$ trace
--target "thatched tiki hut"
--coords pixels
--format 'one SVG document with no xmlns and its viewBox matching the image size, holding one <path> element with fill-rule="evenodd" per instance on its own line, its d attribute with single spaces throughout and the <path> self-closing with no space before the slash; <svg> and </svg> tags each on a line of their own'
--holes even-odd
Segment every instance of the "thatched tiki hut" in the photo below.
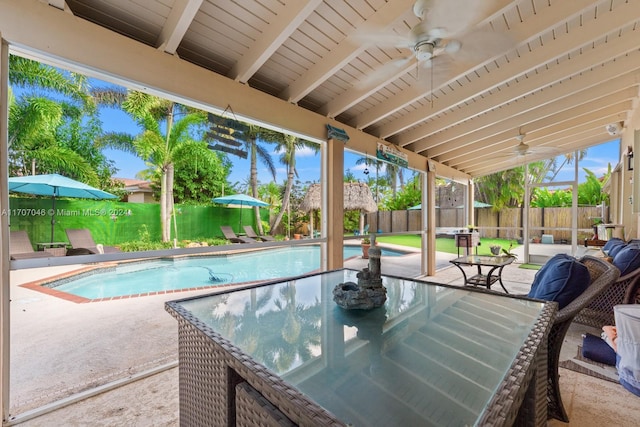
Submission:
<svg viewBox="0 0 640 427">
<path fill-rule="evenodd" d="M 377 207 L 370 188 L 365 183 L 344 183 L 344 211 L 354 210 L 358 210 L 360 213 L 359 229 L 361 234 L 363 233 L 364 223 L 364 213 L 377 212 Z M 313 237 L 313 211 L 321 210 L 321 188 L 320 184 L 312 184 L 308 189 L 304 199 L 301 204 L 299 209 L 305 212 L 311 212 L 310 219 L 310 232 Z"/>
</svg>

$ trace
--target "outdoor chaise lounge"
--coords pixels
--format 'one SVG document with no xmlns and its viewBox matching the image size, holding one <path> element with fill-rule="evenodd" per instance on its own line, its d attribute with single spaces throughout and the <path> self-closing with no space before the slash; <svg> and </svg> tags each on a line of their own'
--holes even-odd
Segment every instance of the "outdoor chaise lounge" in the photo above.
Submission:
<svg viewBox="0 0 640 427">
<path fill-rule="evenodd" d="M 248 237 L 241 236 L 237 236 L 230 226 L 220 226 L 221 231 L 226 239 L 233 243 L 255 243 L 259 241 Z"/>
<path fill-rule="evenodd" d="M 30 239 L 26 231 L 22 230 L 18 230 L 16 231 L 10 231 L 10 239 L 9 243 L 10 249 L 10 256 L 12 260 L 27 259 L 40 258 L 52 256 L 51 253 L 44 251 L 35 251 L 30 241 Z"/>
<path fill-rule="evenodd" d="M 102 245 L 103 252 L 100 251 L 91 234 L 90 230 L 86 229 L 66 229 L 65 231 L 71 245 L 72 249 L 76 250 L 81 249 L 85 249 L 94 254 L 105 253 L 116 253 L 121 251 L 117 247 L 111 246 L 106 246 Z"/>
<path fill-rule="evenodd" d="M 247 225 L 243 226 L 247 237 L 255 240 L 270 241 L 275 241 L 275 240 L 272 236 L 266 235 L 259 235 L 254 231 L 253 227 L 249 225 Z"/>
</svg>

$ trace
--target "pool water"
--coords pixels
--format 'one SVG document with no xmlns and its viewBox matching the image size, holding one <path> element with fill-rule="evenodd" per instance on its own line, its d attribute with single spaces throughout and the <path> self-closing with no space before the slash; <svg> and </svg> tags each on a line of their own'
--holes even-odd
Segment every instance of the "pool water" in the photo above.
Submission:
<svg viewBox="0 0 640 427">
<path fill-rule="evenodd" d="M 304 246 L 228 255 L 223 255 L 156 260 L 118 265 L 113 269 L 49 284 L 47 286 L 57 290 L 90 299 L 96 299 L 206 287 L 227 284 L 266 280 L 301 275 L 320 268 L 320 248 L 316 246 Z M 362 250 L 359 246 L 345 246 L 344 259 L 362 255 Z M 403 252 L 383 249 L 382 256 L 401 256 Z"/>
</svg>

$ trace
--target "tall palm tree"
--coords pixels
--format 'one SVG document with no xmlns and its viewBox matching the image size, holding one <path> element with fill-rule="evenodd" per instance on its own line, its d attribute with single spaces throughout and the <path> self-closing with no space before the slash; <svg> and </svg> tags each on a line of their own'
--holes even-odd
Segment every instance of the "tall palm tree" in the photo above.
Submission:
<svg viewBox="0 0 640 427">
<path fill-rule="evenodd" d="M 400 185 L 400 189 L 404 189 L 404 183 L 403 168 L 397 165 L 389 163 L 386 163 L 385 167 L 385 171 L 386 177 L 391 186 L 392 192 L 393 197 L 396 197 L 398 184 L 398 180 Z"/>
<path fill-rule="evenodd" d="M 275 234 L 276 230 L 280 224 L 284 214 L 290 203 L 291 190 L 293 185 L 294 177 L 298 175 L 296 168 L 296 151 L 305 148 L 310 148 L 317 153 L 319 149 L 318 145 L 306 140 L 290 135 L 284 135 L 283 139 L 276 142 L 277 148 L 281 153 L 280 158 L 280 162 L 286 166 L 287 170 L 287 179 L 283 196 L 281 209 L 271 225 L 271 235 Z"/>
<path fill-rule="evenodd" d="M 171 220 L 174 210 L 173 184 L 174 180 L 174 155 L 180 144 L 194 141 L 191 137 L 191 131 L 205 124 L 206 116 L 203 112 L 190 109 L 180 104 L 137 91 L 128 91 L 123 88 L 112 88 L 107 90 L 94 91 L 94 95 L 100 104 L 111 106 L 121 106 L 123 110 L 131 116 L 142 129 L 141 133 L 133 136 L 121 133 L 108 133 L 104 135 L 103 145 L 125 150 L 134 153 L 150 165 L 152 169 L 160 177 L 160 198 L 162 239 L 165 243 L 171 239 Z M 164 133 L 161 127 L 164 123 Z"/>
<path fill-rule="evenodd" d="M 260 185 L 259 190 L 259 199 L 269 204 L 269 218 L 271 218 L 273 209 L 281 209 L 282 203 L 282 199 L 281 188 L 276 182 L 272 181 L 266 184 Z"/>
<path fill-rule="evenodd" d="M 252 197 L 258 198 L 258 179 L 257 166 L 258 158 L 265 165 L 271 174 L 274 180 L 276 179 L 276 169 L 272 158 L 268 150 L 257 141 L 270 142 L 275 142 L 282 138 L 282 134 L 255 125 L 247 124 L 244 132 L 245 140 L 245 145 L 250 156 L 250 188 Z M 254 207 L 254 213 L 259 234 L 264 234 L 260 216 L 259 207 Z"/>
<path fill-rule="evenodd" d="M 571 165 L 576 157 L 574 152 L 570 152 L 552 159 L 549 166 L 550 170 L 548 171 L 552 174 L 549 178 L 549 181 L 553 182 L 559 173 L 565 165 Z M 578 151 L 577 161 L 582 161 L 587 154 L 588 150 L 586 149 L 582 149 Z M 562 157 L 562 162 L 559 164 L 557 163 L 558 157 Z"/>
</svg>

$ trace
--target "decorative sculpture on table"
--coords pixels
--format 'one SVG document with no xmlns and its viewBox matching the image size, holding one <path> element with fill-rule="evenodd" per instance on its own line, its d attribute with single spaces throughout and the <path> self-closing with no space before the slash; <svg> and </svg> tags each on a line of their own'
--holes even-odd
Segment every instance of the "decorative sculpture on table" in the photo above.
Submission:
<svg viewBox="0 0 640 427">
<path fill-rule="evenodd" d="M 368 266 L 357 273 L 358 283 L 348 282 L 338 284 L 333 291 L 334 301 L 341 307 L 345 309 L 362 309 L 367 310 L 380 307 L 385 303 L 387 290 L 382 284 L 380 259 L 381 253 L 380 249 L 375 245 L 375 235 L 371 234 L 371 246 L 369 250 L 369 262 Z"/>
</svg>

